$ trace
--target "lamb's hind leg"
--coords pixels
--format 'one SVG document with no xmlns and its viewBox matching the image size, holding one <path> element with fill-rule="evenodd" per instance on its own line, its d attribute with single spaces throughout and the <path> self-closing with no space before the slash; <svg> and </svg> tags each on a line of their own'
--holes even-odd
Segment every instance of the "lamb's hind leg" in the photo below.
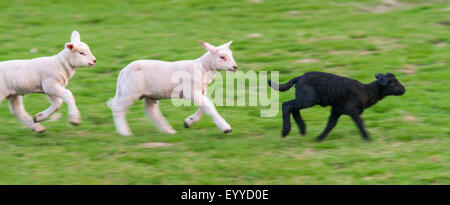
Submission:
<svg viewBox="0 0 450 205">
<path fill-rule="evenodd" d="M 304 133 L 305 131 L 305 125 L 300 115 L 300 110 L 306 108 L 310 107 L 314 105 L 314 92 L 311 91 L 305 88 L 302 89 L 304 90 L 298 90 L 296 94 L 296 98 L 295 100 L 287 101 L 282 104 L 282 110 L 283 122 L 282 137 L 284 137 L 289 133 L 291 129 L 291 125 L 290 118 L 291 113 L 295 113 L 293 115 L 296 122 L 299 127 L 300 131 Z"/>
<path fill-rule="evenodd" d="M 59 110 L 62 104 L 63 100 L 60 98 L 53 96 L 49 95 L 49 98 L 51 102 L 51 106 L 47 109 L 35 115 L 33 119 L 34 119 L 35 122 L 40 122 L 46 120 L 54 113 Z"/>
<path fill-rule="evenodd" d="M 282 133 L 282 137 L 284 137 L 290 132 L 291 128 L 291 123 L 290 116 L 294 108 L 295 102 L 297 100 L 290 100 L 292 101 L 287 101 L 282 103 L 282 114 L 283 124 Z"/>
<path fill-rule="evenodd" d="M 306 125 L 302 118 L 301 114 L 299 109 L 294 109 L 296 110 L 293 110 L 292 114 L 297 125 L 300 131 L 301 136 L 302 135 L 305 135 L 306 131 Z"/>
<path fill-rule="evenodd" d="M 126 120 L 126 113 L 130 106 L 135 102 L 135 98 L 119 98 L 115 97 L 117 98 L 112 99 L 108 104 L 112 111 L 115 124 L 116 130 L 120 135 L 125 136 L 129 136 L 132 134 L 129 128 L 128 124 Z"/>
<path fill-rule="evenodd" d="M 10 96 L 9 99 L 10 109 L 12 113 L 28 127 L 32 129 L 34 131 L 38 133 L 41 133 L 45 131 L 45 128 L 41 125 L 39 123 L 35 123 L 32 117 L 25 111 L 23 103 L 22 98 L 21 96 Z"/>
<path fill-rule="evenodd" d="M 150 98 L 145 98 L 145 102 L 146 112 L 149 118 L 151 118 L 153 121 L 162 132 L 169 134 L 175 134 L 176 132 L 171 126 L 165 119 L 161 112 L 160 113 L 159 105 L 158 101 Z"/>
</svg>

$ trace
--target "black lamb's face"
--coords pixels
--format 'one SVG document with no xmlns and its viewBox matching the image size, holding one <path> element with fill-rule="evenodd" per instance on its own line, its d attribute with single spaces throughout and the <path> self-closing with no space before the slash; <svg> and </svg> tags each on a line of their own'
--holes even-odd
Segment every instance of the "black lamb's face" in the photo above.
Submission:
<svg viewBox="0 0 450 205">
<path fill-rule="evenodd" d="M 387 74 L 377 74 L 376 76 L 376 80 L 377 78 L 378 82 L 382 87 L 382 91 L 383 95 L 387 96 L 391 95 L 400 96 L 404 94 L 406 90 L 404 86 L 397 80 L 394 74 L 390 73 L 385 73 Z"/>
</svg>

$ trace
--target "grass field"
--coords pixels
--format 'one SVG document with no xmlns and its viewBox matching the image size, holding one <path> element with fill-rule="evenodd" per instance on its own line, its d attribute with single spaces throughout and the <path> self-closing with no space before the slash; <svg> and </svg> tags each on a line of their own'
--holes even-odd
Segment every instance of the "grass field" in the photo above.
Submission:
<svg viewBox="0 0 450 205">
<path fill-rule="evenodd" d="M 0 184 L 450 184 L 450 94 L 449 66 L 450 48 L 450 2 L 443 0 L 400 0 L 395 4 L 384 3 L 379 0 L 301 0 L 270 1 L 266 0 L 234 1 L 179 0 L 163 1 L 136 0 L 132 1 L 82 0 L 5 0 L 0 2 L 0 61 L 53 55 L 60 51 L 74 29 L 80 31 L 82 40 L 89 44 L 99 64 L 92 68 L 80 68 L 67 86 L 75 96 L 83 118 L 82 125 L 76 127 L 69 125 L 66 105 L 57 113 L 62 113 L 61 119 L 42 123 L 48 130 L 43 134 L 34 134 L 9 113 L 7 102 L 2 102 L 0 108 Z M 232 51 L 241 71 L 278 71 L 283 82 L 308 71 L 324 71 L 355 78 L 365 83 L 373 81 L 376 73 L 393 72 L 406 88 L 406 95 L 399 97 L 389 97 L 364 112 L 363 118 L 373 141 L 369 143 L 362 141 L 358 131 L 348 116 L 342 117 L 336 127 L 322 144 L 314 142 L 315 137 L 324 129 L 330 108 L 315 107 L 302 111 L 308 129 L 306 137 L 300 137 L 295 124 L 288 138 L 281 139 L 281 112 L 274 118 L 260 118 L 260 107 L 216 107 L 233 128 L 233 133 L 226 135 L 221 133 L 208 115 L 188 130 L 183 127 L 183 119 L 196 111 L 197 107 L 174 107 L 170 101 L 162 101 L 161 110 L 178 133 L 174 135 L 162 134 L 144 115 L 143 102 L 138 102 L 130 109 L 128 120 L 134 136 L 122 137 L 115 133 L 111 113 L 105 102 L 114 95 L 117 75 L 121 69 L 134 60 L 141 59 L 180 60 L 197 58 L 205 52 L 197 41 L 201 39 L 217 45 L 233 40 Z M 26 110 L 33 115 L 47 108 L 49 104 L 45 95 L 25 96 Z M 293 89 L 280 95 L 280 102 L 294 98 Z M 162 142 L 171 146 L 157 147 L 145 147 L 143 143 Z"/>
</svg>

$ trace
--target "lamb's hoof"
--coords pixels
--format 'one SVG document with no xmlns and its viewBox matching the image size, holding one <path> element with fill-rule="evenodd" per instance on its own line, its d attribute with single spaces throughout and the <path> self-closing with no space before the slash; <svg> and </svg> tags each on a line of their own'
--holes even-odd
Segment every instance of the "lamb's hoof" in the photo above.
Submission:
<svg viewBox="0 0 450 205">
<path fill-rule="evenodd" d="M 371 142 L 373 140 L 370 138 L 363 138 L 365 142 Z"/>
<path fill-rule="evenodd" d="M 70 120 L 69 120 L 72 125 L 77 126 L 81 124 L 81 117 L 79 116 L 74 116 L 76 117 L 71 117 Z"/>
<path fill-rule="evenodd" d="M 174 130 L 169 130 L 164 132 L 167 134 L 174 134 L 178 133 Z"/>
<path fill-rule="evenodd" d="M 41 113 L 39 113 L 37 114 L 33 117 L 33 121 L 36 123 L 41 122 L 47 119 L 42 117 L 44 115 Z"/>
<path fill-rule="evenodd" d="M 82 123 L 79 121 L 70 121 L 71 124 L 75 126 L 78 126 Z"/>
<path fill-rule="evenodd" d="M 124 136 L 130 136 L 133 134 L 130 132 L 118 132 L 119 135 Z"/>
<path fill-rule="evenodd" d="M 285 138 L 289 133 L 289 131 L 287 131 L 283 130 L 281 134 L 282 138 Z"/>
<path fill-rule="evenodd" d="M 184 126 L 185 128 L 189 128 L 190 126 L 185 122 L 184 121 Z"/>
<path fill-rule="evenodd" d="M 43 130 L 36 130 L 35 132 L 39 134 L 45 133 L 46 129 L 41 129 Z"/>
<path fill-rule="evenodd" d="M 322 142 L 325 138 L 317 137 L 315 141 L 318 142 Z"/>
<path fill-rule="evenodd" d="M 232 129 L 228 129 L 223 132 L 226 134 L 233 132 L 232 131 Z"/>
<path fill-rule="evenodd" d="M 42 126 L 37 126 L 36 129 L 35 127 L 33 131 L 37 133 L 44 133 L 46 131 L 44 127 Z"/>
<path fill-rule="evenodd" d="M 306 132 L 304 131 L 300 131 L 300 135 L 303 136 L 305 136 Z"/>
<path fill-rule="evenodd" d="M 81 124 L 81 115 L 79 114 L 69 114 L 69 121 L 72 125 L 77 126 Z"/>
</svg>

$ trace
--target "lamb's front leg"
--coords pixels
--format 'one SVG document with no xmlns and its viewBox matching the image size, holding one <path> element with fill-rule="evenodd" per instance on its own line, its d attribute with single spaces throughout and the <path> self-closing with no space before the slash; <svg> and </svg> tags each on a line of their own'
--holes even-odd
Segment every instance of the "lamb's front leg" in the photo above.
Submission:
<svg viewBox="0 0 450 205">
<path fill-rule="evenodd" d="M 38 133 L 41 133 L 45 131 L 45 128 L 41 125 L 39 123 L 35 123 L 32 118 L 25 110 L 21 96 L 11 96 L 7 99 L 9 99 L 10 109 L 12 113 L 28 127 L 32 129 L 34 131 Z"/>
<path fill-rule="evenodd" d="M 332 108 L 330 116 L 325 129 L 324 130 L 316 139 L 317 142 L 323 141 L 328 134 L 336 125 L 341 115 L 337 110 L 338 109 Z"/>
<path fill-rule="evenodd" d="M 43 84 L 43 91 L 49 95 L 55 96 L 61 98 L 68 106 L 69 113 L 70 123 L 74 125 L 79 125 L 81 122 L 81 115 L 76 105 L 75 100 L 71 91 L 65 88 L 55 81 L 45 81 Z"/>
<path fill-rule="evenodd" d="M 364 140 L 369 141 L 371 141 L 371 139 L 367 133 L 367 132 L 364 127 L 363 122 L 363 121 L 359 115 L 357 114 L 352 114 L 351 116 L 353 120 L 359 129 L 362 136 Z"/>
<path fill-rule="evenodd" d="M 203 108 L 199 108 L 194 114 L 188 117 L 184 120 L 184 124 L 185 128 L 188 128 L 193 125 L 200 120 L 204 113 L 205 112 L 201 109 Z"/>
<path fill-rule="evenodd" d="M 229 133 L 232 132 L 231 126 L 227 123 L 217 111 L 212 102 L 204 95 L 198 95 L 198 97 L 194 97 L 193 102 L 197 105 L 207 114 L 212 117 L 213 120 L 219 129 L 225 133 Z"/>
<path fill-rule="evenodd" d="M 54 113 L 58 110 L 59 110 L 62 104 L 63 100 L 60 98 L 53 96 L 49 95 L 49 99 L 51 102 L 51 106 L 47 109 L 35 115 L 33 119 L 34 119 L 35 122 L 40 122 L 46 120 Z"/>
</svg>

